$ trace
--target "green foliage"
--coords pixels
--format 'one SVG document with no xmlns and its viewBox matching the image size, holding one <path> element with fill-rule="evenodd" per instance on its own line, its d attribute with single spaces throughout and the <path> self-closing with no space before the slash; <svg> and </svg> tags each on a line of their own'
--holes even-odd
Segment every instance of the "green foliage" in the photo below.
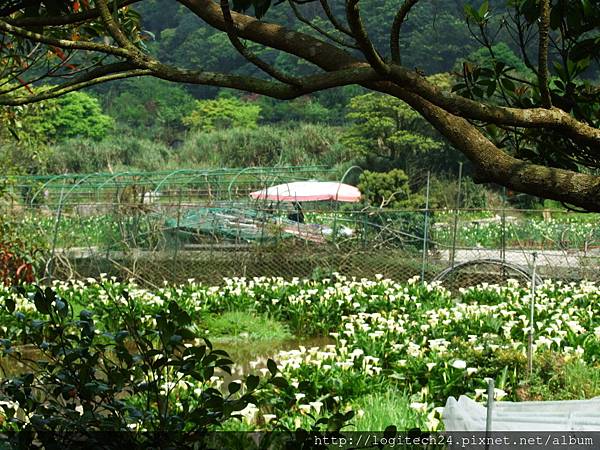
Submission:
<svg viewBox="0 0 600 450">
<path fill-rule="evenodd" d="M 103 113 L 99 102 L 95 97 L 83 92 L 72 92 L 59 98 L 45 101 L 40 113 L 31 117 L 25 122 L 28 132 L 42 140 L 52 142 L 62 141 L 72 138 L 85 138 L 97 141 L 102 140 L 114 125 L 114 120 L 109 116 Z"/>
<path fill-rule="evenodd" d="M 53 145 L 49 148 L 46 165 L 49 173 L 87 173 L 111 171 L 131 168 L 150 171 L 163 169 L 173 157 L 172 150 L 163 144 L 146 138 L 133 135 L 124 130 L 120 135 L 112 135 L 100 142 L 87 139 L 74 139 Z"/>
<path fill-rule="evenodd" d="M 256 128 L 261 109 L 259 105 L 232 97 L 221 97 L 213 100 L 201 100 L 197 101 L 194 110 L 187 116 L 182 119 L 183 124 L 194 130 L 209 132 L 219 129 L 232 128 Z"/>
<path fill-rule="evenodd" d="M 519 392 L 521 400 L 536 400 L 540 399 L 555 400 L 590 399 L 600 395 L 600 367 L 577 360 L 573 361 L 566 358 L 561 358 L 550 352 L 546 352 L 536 359 L 535 369 L 532 380 Z"/>
<path fill-rule="evenodd" d="M 399 167 L 409 174 L 428 169 L 446 170 L 447 166 L 444 162 L 447 156 L 448 147 L 431 126 L 416 112 L 405 103 L 393 97 L 375 93 L 370 93 L 352 98 L 349 105 L 349 111 L 347 118 L 353 121 L 344 134 L 342 141 L 356 154 L 364 158 L 366 168 L 383 171 Z"/>
<path fill-rule="evenodd" d="M 2 338 L 2 363 L 9 361 L 13 364 L 28 361 L 19 372 L 0 380 L 0 431 L 5 432 L 19 431 L 6 437 L 26 449 L 34 442 L 53 447 L 71 445 L 76 435 L 78 445 L 97 446 L 140 448 L 174 446 L 178 448 L 204 448 L 212 438 L 207 432 L 217 430 L 233 419 L 251 421 L 263 404 L 278 417 L 284 417 L 297 402 L 291 385 L 283 376 L 277 364 L 269 359 L 266 364 L 268 376 L 261 381 L 258 376 L 251 374 L 224 384 L 223 377 L 232 375 L 233 364 L 226 351 L 215 349 L 208 339 L 195 335 L 192 316 L 174 300 L 144 305 L 137 301 L 140 291 L 130 293 L 116 284 L 96 284 L 98 298 L 87 304 L 94 309 L 82 307 L 91 298 L 59 289 L 27 285 L 14 291 L 3 290 L 0 314 L 10 329 Z M 352 417 L 352 413 L 334 414 L 307 422 L 312 432 L 339 431 Z M 274 425 L 285 433 L 284 438 L 294 449 L 296 439 L 284 423 L 277 420 Z M 26 354 L 21 353 L 23 338 L 32 344 Z M 227 445 L 213 444 L 220 448 L 231 448 Z M 116 433 L 109 435 L 100 431 Z"/>
<path fill-rule="evenodd" d="M 46 138 L 30 130 L 30 123 L 46 109 L 44 103 L 35 103 L 35 104 L 9 108 L 5 107 L 0 107 L 0 130 L 0 171 L 4 174 L 34 174 L 45 171 L 47 152 Z"/>
<path fill-rule="evenodd" d="M 349 153 L 340 142 L 340 129 L 330 126 L 301 123 L 296 125 L 260 126 L 256 128 L 235 128 L 207 133 L 202 132 L 190 133 L 177 153 L 178 165 L 193 165 L 208 167 L 233 167 L 318 164 L 330 167 L 346 163 L 351 159 Z"/>
<path fill-rule="evenodd" d="M 113 91 L 109 91 L 105 102 L 107 111 L 122 126 L 130 127 L 134 129 L 161 128 L 181 128 L 181 120 L 193 110 L 195 103 L 193 97 L 181 86 L 161 80 L 149 77 L 124 81 L 116 86 Z"/>
<path fill-rule="evenodd" d="M 299 121 L 317 123 L 328 123 L 335 122 L 334 114 L 338 111 L 332 111 L 320 103 L 317 98 L 309 97 L 304 97 L 290 101 L 279 101 L 265 97 L 261 97 L 259 102 L 261 107 L 261 122 L 280 122 Z"/>
<path fill-rule="evenodd" d="M 448 179 L 432 177 L 430 189 L 430 207 L 434 209 L 453 209 L 457 207 L 458 179 Z M 461 182 L 460 203 L 458 207 L 464 209 L 485 209 L 491 207 L 488 203 L 488 197 L 492 194 L 485 187 L 475 184 L 470 177 L 463 177 Z"/>
<path fill-rule="evenodd" d="M 449 71 L 471 51 L 479 46 L 470 34 L 465 22 L 460 2 L 419 2 L 412 10 L 402 29 L 401 38 L 401 49 L 402 63 L 407 67 L 417 67 L 429 75 Z M 390 23 L 394 20 L 392 14 L 397 10 L 397 6 L 392 0 L 388 0 L 387 11 L 382 8 L 380 13 L 367 16 L 373 27 L 377 27 L 379 23 Z M 380 48 L 387 50 L 388 43 L 384 41 L 386 33 L 381 33 L 381 38 Z M 383 14 L 388 15 L 384 22 L 380 22 Z"/>
<path fill-rule="evenodd" d="M 36 230 L 26 229 L 22 224 L 0 215 L 0 284 L 15 285 L 25 282 L 32 282 L 41 275 L 48 255 L 49 245 L 47 238 L 46 230 L 34 229 Z"/>
<path fill-rule="evenodd" d="M 421 199 L 411 195 L 408 176 L 401 169 L 394 169 L 385 173 L 366 171 L 362 172 L 359 178 L 358 187 L 362 194 L 364 199 L 369 205 L 382 208 L 386 207 L 394 209 L 398 209 L 409 206 L 414 206 L 419 203 Z"/>
<path fill-rule="evenodd" d="M 196 337 L 189 327 L 192 318 L 177 306 L 176 302 L 170 302 L 162 313 L 154 316 L 155 328 L 142 327 L 131 306 L 128 292 L 123 292 L 121 298 L 112 300 L 122 305 L 116 308 L 117 322 L 122 328 L 112 333 L 97 327 L 102 326 L 91 311 L 82 310 L 75 319 L 72 305 L 49 288 L 32 293 L 36 309 L 43 319 L 34 321 L 23 319 L 20 326 L 40 353 L 35 359 L 35 370 L 0 382 L 0 396 L 19 403 L 20 410 L 4 408 L 9 428 L 27 433 L 31 440 L 49 438 L 39 433 L 52 430 L 51 439 L 69 439 L 67 435 L 75 432 L 87 438 L 89 443 L 95 442 L 94 431 L 123 432 L 119 439 L 136 442 L 132 428 L 158 432 L 171 432 L 170 439 L 191 439 L 191 434 L 223 422 L 254 400 L 253 392 L 259 385 L 248 376 L 244 393 L 235 394 L 242 386 L 229 384 L 229 396 L 206 385 L 217 369 L 231 374 L 231 362 L 225 352 L 214 349 L 206 338 L 202 344 L 190 344 Z M 19 360 L 21 352 L 8 341 L 4 343 L 3 356 Z M 199 391 L 197 397 L 184 394 L 180 384 L 194 386 Z M 7 304 L 8 311 L 15 309 L 14 304 Z M 176 398 L 179 406 L 174 406 Z"/>
<path fill-rule="evenodd" d="M 597 66 L 592 63 L 599 54 L 598 37 L 589 30 L 596 30 L 600 24 L 600 9 L 596 3 L 587 1 L 573 2 L 561 0 L 550 4 L 550 27 L 551 39 L 560 39 L 561 45 L 551 47 L 549 58 L 549 90 L 552 104 L 582 121 L 597 126 L 600 107 L 597 94 L 590 80 L 597 77 Z M 500 14 L 484 2 L 478 10 L 469 6 L 466 11 L 469 22 L 478 24 L 477 38 L 485 47 L 476 53 L 476 64 L 465 64 L 462 69 L 463 76 L 453 89 L 461 95 L 483 101 L 519 108 L 530 108 L 540 106 L 541 98 L 537 77 L 532 76 L 537 69 L 534 64 L 536 49 L 526 43 L 519 50 L 524 57 L 516 57 L 501 39 L 508 40 L 506 34 L 511 33 L 506 21 L 508 14 Z M 600 158 L 592 149 L 573 141 L 563 133 L 551 129 L 529 130 L 522 135 L 491 125 L 484 130 L 494 143 L 519 158 L 547 166 L 563 168 L 576 171 L 600 168 Z M 510 10 L 509 14 L 517 18 L 521 35 L 527 36 L 531 33 L 537 33 L 540 12 L 539 3 L 534 0 L 517 0 L 509 3 Z M 498 39 L 499 31 L 506 26 L 508 31 Z"/>
<path fill-rule="evenodd" d="M 199 327 L 200 332 L 204 331 L 207 337 L 214 340 L 218 339 L 220 343 L 224 340 L 243 341 L 247 340 L 252 341 L 259 341 L 263 340 L 273 342 L 281 341 L 292 337 L 286 326 L 277 321 L 272 319 L 265 315 L 252 313 L 247 311 L 232 311 L 216 315 L 210 315 L 203 319 Z"/>
<path fill-rule="evenodd" d="M 388 426 L 392 425 L 396 426 L 398 430 L 425 429 L 426 425 L 423 415 L 411 407 L 411 401 L 410 396 L 404 392 L 395 390 L 391 390 L 384 393 L 371 393 L 363 397 L 357 399 L 352 405 L 356 415 L 353 423 L 355 431 L 362 431 L 385 430 Z"/>
<path fill-rule="evenodd" d="M 494 63 L 499 62 L 505 65 L 506 67 L 515 72 L 514 74 L 518 76 L 524 76 L 532 79 L 533 73 L 504 41 L 491 46 L 491 51 L 485 48 L 480 48 L 470 54 L 466 59 L 470 62 L 479 66 L 490 66 Z"/>
<path fill-rule="evenodd" d="M 30 428 L 41 430 L 45 420 L 63 430 L 112 429 L 125 430 L 138 424 L 152 431 L 192 431 L 234 428 L 226 414 L 249 393 L 255 406 L 244 410 L 243 425 L 250 429 L 297 428 L 297 422 L 311 426 L 348 422 L 353 415 L 344 413 L 349 405 L 357 410 L 356 427 L 383 427 L 396 420 L 399 427 L 417 424 L 427 429 L 439 429 L 440 421 L 436 408 L 444 404 L 448 396 L 466 395 L 481 400 L 488 376 L 495 379 L 497 398 L 517 399 L 580 398 L 598 395 L 599 318 L 590 313 L 599 304 L 599 292 L 592 283 L 545 283 L 538 287 L 535 333 L 534 379 L 527 384 L 525 346 L 528 323 L 513 319 L 529 312 L 529 289 L 512 281 L 506 286 L 475 286 L 455 296 L 438 284 L 398 283 L 378 276 L 376 280 L 350 280 L 340 275 L 318 281 L 276 278 L 228 279 L 220 287 L 192 283 L 147 290 L 133 284 L 113 281 L 58 282 L 44 292 L 28 284 L 18 293 L 0 286 L 0 315 L 4 327 L 3 357 L 18 361 L 18 345 L 29 341 L 38 353 L 22 356 L 46 362 L 7 378 L 0 386 L 0 417 L 6 417 L 3 427 L 26 427 L 23 416 L 31 413 Z M 194 333 L 194 327 L 209 315 L 216 317 L 225 311 L 245 311 L 249 314 L 264 314 L 287 323 L 296 334 L 329 336 L 333 339 L 315 348 L 309 344 L 278 352 L 272 359 L 258 358 L 248 364 L 267 376 L 263 383 L 248 371 L 235 374 L 241 379 L 228 386 L 215 378 L 224 374 L 212 366 L 231 366 L 226 355 Z M 194 421 L 208 411 L 212 419 L 199 423 Z M 157 383 L 145 382 L 147 375 L 156 376 Z M 564 313 L 570 320 L 555 320 Z M 122 433 L 127 438 L 141 435 Z"/>
<path fill-rule="evenodd" d="M 340 166 L 340 176 L 346 166 L 351 163 L 351 154 L 340 142 L 341 129 L 333 126 L 299 123 L 300 124 L 265 125 L 254 128 L 233 128 L 208 132 L 194 131 L 185 135 L 177 148 L 170 147 L 161 141 L 142 136 L 125 128 L 119 128 L 119 132 L 109 136 L 99 143 L 88 139 L 69 140 L 52 145 L 40 157 L 45 158 L 34 167 L 41 166 L 50 173 L 90 173 L 133 169 L 146 171 L 206 167 L 232 167 L 290 165 L 324 165 L 328 167 Z M 18 145 L 8 142 L 4 148 L 15 148 L 10 160 L 13 165 L 19 162 Z M 33 165 L 38 160 L 30 160 Z"/>
</svg>

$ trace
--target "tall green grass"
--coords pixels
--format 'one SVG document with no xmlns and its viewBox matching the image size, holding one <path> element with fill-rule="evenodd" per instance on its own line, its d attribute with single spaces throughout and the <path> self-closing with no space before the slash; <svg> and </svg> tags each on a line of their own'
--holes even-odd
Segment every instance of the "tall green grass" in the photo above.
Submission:
<svg viewBox="0 0 600 450">
<path fill-rule="evenodd" d="M 290 124 L 260 126 L 254 129 L 238 128 L 225 129 L 212 132 L 190 132 L 179 141 L 168 144 L 152 137 L 151 130 L 145 137 L 121 128 L 100 142 L 83 139 L 69 140 L 50 147 L 47 159 L 47 172 L 52 173 L 86 173 L 132 169 L 148 171 L 187 168 L 266 166 L 285 165 L 321 165 L 332 167 L 342 164 L 347 165 L 352 158 L 348 151 L 340 142 L 341 128 L 318 124 L 296 123 Z"/>
</svg>

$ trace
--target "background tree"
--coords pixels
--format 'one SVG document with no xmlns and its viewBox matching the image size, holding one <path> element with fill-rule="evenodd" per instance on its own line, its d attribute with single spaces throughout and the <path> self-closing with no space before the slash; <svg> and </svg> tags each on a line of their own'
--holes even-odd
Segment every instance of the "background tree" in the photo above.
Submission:
<svg viewBox="0 0 600 450">
<path fill-rule="evenodd" d="M 260 113 L 260 106 L 251 102 L 245 102 L 233 97 L 224 97 L 213 100 L 203 100 L 197 101 L 194 110 L 187 116 L 183 118 L 183 123 L 192 129 L 206 132 L 220 129 L 236 127 L 241 128 L 256 128 Z"/>
<path fill-rule="evenodd" d="M 486 1 L 475 6 L 462 2 L 452 3 L 466 10 L 469 29 L 476 44 L 489 50 L 491 64 L 486 67 L 463 66 L 463 82 L 454 93 L 447 93 L 422 75 L 421 70 L 402 61 L 406 49 L 400 37 L 423 0 L 406 0 L 398 7 L 386 6 L 388 29 L 379 14 L 363 14 L 370 4 L 354 0 L 333 7 L 325 0 L 306 2 L 291 0 L 290 7 L 272 7 L 261 0 L 240 0 L 231 5 L 225 0 L 179 0 L 178 15 L 195 16 L 225 35 L 252 73 L 211 70 L 199 65 L 173 64 L 151 48 L 137 13 L 129 3 L 143 4 L 142 0 L 122 0 L 110 5 L 104 0 L 84 4 L 66 2 L 58 8 L 46 6 L 19 9 L 19 2 L 4 2 L 0 7 L 0 29 L 4 39 L 0 54 L 3 61 L 1 77 L 10 79 L 17 88 L 0 90 L 0 104 L 14 106 L 42 100 L 116 79 L 150 76 L 180 83 L 237 89 L 287 100 L 335 87 L 356 85 L 394 97 L 407 103 L 472 162 L 477 182 L 495 182 L 517 191 L 548 197 L 592 210 L 600 210 L 600 178 L 595 174 L 600 167 L 600 131 L 597 127 L 598 93 L 588 77 L 595 69 L 600 8 L 594 1 L 571 2 L 564 0 L 512 0 L 507 3 Z M 521 54 L 523 62 L 536 76 L 533 80 L 521 79 L 492 53 L 499 35 L 512 37 Z M 36 82 L 49 76 L 61 81 L 48 90 L 37 89 Z M 382 39 L 381 27 L 390 30 Z M 368 16 L 378 16 L 377 21 L 368 22 Z M 243 11 L 265 18 L 260 21 Z"/>
<path fill-rule="evenodd" d="M 460 158 L 459 154 L 452 149 L 424 118 L 402 101 L 390 96 L 374 93 L 370 93 L 351 98 L 347 117 L 354 122 L 346 131 L 343 142 L 364 159 L 363 167 L 381 171 L 399 168 L 412 177 L 430 169 L 442 174 L 449 169 L 449 160 Z"/>
<path fill-rule="evenodd" d="M 70 138 L 89 138 L 95 140 L 101 140 L 114 125 L 113 119 L 102 112 L 99 101 L 95 98 L 83 92 L 71 92 L 62 97 L 45 101 L 39 114 L 29 116 L 25 123 L 28 134 L 33 134 L 41 140 L 46 140 L 50 142 L 63 141 Z"/>
</svg>

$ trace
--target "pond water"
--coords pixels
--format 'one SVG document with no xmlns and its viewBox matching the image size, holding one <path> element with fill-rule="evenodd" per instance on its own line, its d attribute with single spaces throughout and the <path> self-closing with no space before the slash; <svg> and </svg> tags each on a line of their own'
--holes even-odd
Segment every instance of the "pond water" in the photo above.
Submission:
<svg viewBox="0 0 600 450">
<path fill-rule="evenodd" d="M 251 373 L 259 374 L 261 368 L 265 368 L 268 358 L 274 358 L 279 351 L 285 351 L 295 349 L 301 346 L 310 347 L 322 347 L 335 342 L 329 337 L 319 337 L 299 338 L 271 341 L 243 340 L 238 337 L 230 339 L 223 338 L 212 340 L 213 348 L 225 350 L 230 355 L 230 359 L 235 363 L 233 374 L 224 378 L 225 385 L 230 381 Z M 0 358 L 0 376 L 6 379 L 28 371 L 28 361 L 32 362 L 40 358 L 41 354 L 33 345 L 25 345 L 19 347 L 22 362 L 10 357 Z M 254 361 L 258 361 L 258 364 L 250 364 Z"/>
<path fill-rule="evenodd" d="M 250 340 L 246 341 L 234 340 L 216 340 L 213 344 L 214 348 L 218 348 L 227 351 L 235 365 L 231 376 L 224 376 L 224 385 L 233 380 L 239 379 L 248 374 L 255 374 L 260 376 L 260 369 L 265 367 L 269 358 L 273 359 L 277 362 L 276 354 L 281 351 L 286 351 L 299 348 L 301 345 L 308 348 L 313 347 L 322 348 L 335 342 L 330 336 L 319 336 L 318 337 L 300 338 L 296 338 L 277 341 L 254 341 Z"/>
</svg>

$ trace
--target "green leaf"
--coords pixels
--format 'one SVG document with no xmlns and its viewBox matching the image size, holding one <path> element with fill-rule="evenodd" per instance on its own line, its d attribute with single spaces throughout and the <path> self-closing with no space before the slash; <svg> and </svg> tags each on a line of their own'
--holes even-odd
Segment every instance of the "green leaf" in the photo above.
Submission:
<svg viewBox="0 0 600 450">
<path fill-rule="evenodd" d="M 34 295 L 34 303 L 38 311 L 43 314 L 50 314 L 50 305 L 47 300 L 47 299 L 39 287 Z"/>
<path fill-rule="evenodd" d="M 246 387 L 248 391 L 252 391 L 256 389 L 258 387 L 260 380 L 258 376 L 254 375 L 249 375 L 246 379 Z"/>
<path fill-rule="evenodd" d="M 485 0 L 480 7 L 478 11 L 478 15 L 482 18 L 486 17 L 485 16 L 489 11 L 489 1 L 487 0 Z"/>
<path fill-rule="evenodd" d="M 272 359 L 268 359 L 267 363 L 267 367 L 272 376 L 274 376 L 276 375 L 278 371 L 277 364 Z"/>
<path fill-rule="evenodd" d="M 15 300 L 11 297 L 7 297 L 5 301 L 5 306 L 8 311 L 8 312 L 12 314 L 15 310 L 16 308 L 16 304 Z"/>
<path fill-rule="evenodd" d="M 481 18 L 478 13 L 479 12 L 475 10 L 473 6 L 469 4 L 465 4 L 464 6 L 464 10 L 467 20 L 471 19 L 472 20 L 477 23 L 480 22 Z"/>
<path fill-rule="evenodd" d="M 270 383 L 282 389 L 285 389 L 289 387 L 289 383 L 282 377 L 276 377 L 272 379 L 271 378 Z"/>
<path fill-rule="evenodd" d="M 241 383 L 237 382 L 232 382 L 228 384 L 228 391 L 230 395 L 232 395 L 239 391 L 241 388 Z"/>
</svg>

